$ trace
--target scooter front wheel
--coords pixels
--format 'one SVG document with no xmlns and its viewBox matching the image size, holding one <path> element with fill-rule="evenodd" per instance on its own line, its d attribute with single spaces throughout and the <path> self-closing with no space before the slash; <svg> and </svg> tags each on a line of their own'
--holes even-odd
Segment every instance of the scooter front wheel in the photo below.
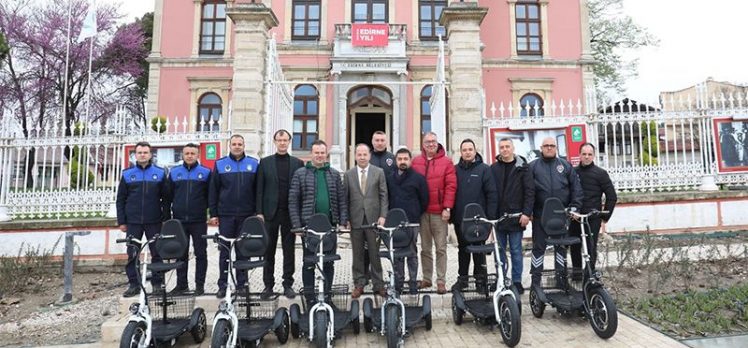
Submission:
<svg viewBox="0 0 748 348">
<path fill-rule="evenodd" d="M 314 313 L 314 334 L 313 343 L 314 347 L 319 348 L 324 348 L 328 347 L 328 339 L 327 334 L 329 322 L 328 317 L 328 312 L 323 310 L 319 310 Z"/>
<path fill-rule="evenodd" d="M 289 333 L 289 316 L 285 309 L 280 309 L 277 311 L 281 314 L 276 314 L 276 316 L 281 315 L 281 324 L 277 327 L 274 330 L 275 335 L 279 342 L 279 343 L 284 344 L 288 341 Z"/>
<path fill-rule="evenodd" d="M 190 333 L 195 343 L 202 343 L 206 337 L 207 329 L 206 317 L 204 311 L 201 309 L 195 309 L 192 314 L 195 325 L 191 328 Z"/>
<path fill-rule="evenodd" d="M 223 319 L 217 321 L 212 331 L 211 348 L 220 348 L 227 347 L 232 328 L 230 322 L 227 320 Z"/>
<path fill-rule="evenodd" d="M 516 346 L 519 343 L 521 335 L 521 325 L 519 308 L 517 302 L 510 296 L 502 296 L 499 302 L 499 314 L 501 321 L 500 326 L 502 339 L 507 346 L 512 347 Z"/>
<path fill-rule="evenodd" d="M 146 347 L 145 343 L 146 333 L 146 326 L 144 322 L 140 322 L 130 321 L 126 326 L 121 337 L 120 344 L 120 348 L 142 348 Z"/>
<path fill-rule="evenodd" d="M 385 315 L 385 319 L 387 344 L 388 348 L 392 348 L 399 347 L 399 344 L 402 337 L 402 327 L 400 311 L 400 306 L 392 304 L 386 308 Z"/>
<path fill-rule="evenodd" d="M 463 323 L 464 311 L 463 309 L 459 308 L 458 304 L 457 306 L 457 301 L 454 294 L 453 293 L 452 302 L 452 312 L 453 320 L 456 325 L 460 325 Z"/>
<path fill-rule="evenodd" d="M 591 291 L 589 303 L 589 317 L 592 328 L 600 338 L 607 339 L 613 336 L 617 330 L 618 321 L 617 320 L 617 308 L 612 298 L 606 290 L 602 288 L 596 288 Z"/>
</svg>

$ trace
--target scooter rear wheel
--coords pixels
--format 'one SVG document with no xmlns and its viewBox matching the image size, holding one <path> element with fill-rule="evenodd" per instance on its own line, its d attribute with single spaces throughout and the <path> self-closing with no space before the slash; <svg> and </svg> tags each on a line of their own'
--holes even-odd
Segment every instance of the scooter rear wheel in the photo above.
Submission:
<svg viewBox="0 0 748 348">
<path fill-rule="evenodd" d="M 229 339 L 231 332 L 231 325 L 228 320 L 223 319 L 217 321 L 213 329 L 211 343 L 211 348 L 218 348 L 227 347 Z"/>
<path fill-rule="evenodd" d="M 607 339 L 613 336 L 617 330 L 618 323 L 617 316 L 617 308 L 612 298 L 606 290 L 602 288 L 596 288 L 591 291 L 589 303 L 590 317 L 590 322 L 593 329 L 600 338 Z"/>
<path fill-rule="evenodd" d="M 206 317 L 204 311 L 201 309 L 196 309 L 191 316 L 196 317 L 196 324 L 191 328 L 190 333 L 195 343 L 202 343 L 206 337 L 207 329 Z"/>
<path fill-rule="evenodd" d="M 536 291 L 534 287 L 530 289 L 529 298 L 529 305 L 533 314 L 536 318 L 540 318 L 543 316 L 545 308 L 545 303 L 541 302 Z"/>
<path fill-rule="evenodd" d="M 285 344 L 288 340 L 289 334 L 289 316 L 287 312 L 283 309 L 281 309 L 282 311 L 281 325 L 275 328 L 274 332 L 276 337 L 281 344 Z"/>
<path fill-rule="evenodd" d="M 126 326 L 121 337 L 120 344 L 120 348 L 136 348 L 141 347 L 144 343 L 146 335 L 146 326 L 144 322 L 140 322 L 130 321 Z"/>
<path fill-rule="evenodd" d="M 507 346 L 512 347 L 516 346 L 519 343 L 521 335 L 521 325 L 519 309 L 516 301 L 510 296 L 502 296 L 499 301 L 499 315 L 501 320 L 500 327 L 501 335 L 504 342 Z"/>
<path fill-rule="evenodd" d="M 453 293 L 452 302 L 452 312 L 453 320 L 456 325 L 460 325 L 463 323 L 464 311 L 465 310 L 463 310 L 457 306 L 457 302 Z"/>
<path fill-rule="evenodd" d="M 294 339 L 298 339 L 300 336 L 300 331 L 299 322 L 301 314 L 300 313 L 300 309 L 298 304 L 294 303 L 289 307 L 290 317 L 290 331 L 291 335 Z"/>
</svg>

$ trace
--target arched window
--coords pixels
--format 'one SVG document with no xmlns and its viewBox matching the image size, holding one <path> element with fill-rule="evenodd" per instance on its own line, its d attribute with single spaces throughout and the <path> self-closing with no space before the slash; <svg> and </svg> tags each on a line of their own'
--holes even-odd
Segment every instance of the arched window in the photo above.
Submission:
<svg viewBox="0 0 748 348">
<path fill-rule="evenodd" d="M 543 99 L 538 95 L 533 93 L 529 93 L 522 96 L 520 100 L 520 104 L 521 108 L 520 112 L 520 116 L 523 117 L 531 116 L 532 117 L 536 116 L 540 117 L 544 116 L 544 107 Z"/>
<path fill-rule="evenodd" d="M 206 93 L 199 98 L 198 105 L 198 116 L 196 130 L 201 131 L 216 131 L 220 130 L 220 122 L 222 111 L 222 102 L 220 97 L 214 93 Z"/>
<path fill-rule="evenodd" d="M 295 88 L 294 103 L 293 136 L 292 150 L 311 150 L 311 143 L 318 139 L 318 121 L 319 109 L 318 111 L 319 98 L 316 87 L 309 85 L 300 85 Z"/>
<path fill-rule="evenodd" d="M 199 54 L 223 54 L 225 47 L 226 17 L 226 3 L 222 0 L 205 0 L 201 9 L 201 29 Z"/>
<path fill-rule="evenodd" d="M 420 112 L 421 120 L 421 135 L 431 131 L 431 117 L 430 98 L 432 94 L 432 85 L 427 85 L 422 89 L 421 94 L 420 100 L 421 106 L 421 114 Z"/>
<path fill-rule="evenodd" d="M 420 101 L 421 107 L 420 106 L 421 111 L 420 115 L 421 121 L 421 134 L 432 131 L 431 122 L 431 112 L 430 101 L 433 91 L 432 85 L 426 85 L 421 91 Z M 444 98 L 445 96 L 445 132 L 447 139 L 439 139 L 439 142 L 447 146 L 449 137 L 449 101 L 445 91 Z"/>
</svg>

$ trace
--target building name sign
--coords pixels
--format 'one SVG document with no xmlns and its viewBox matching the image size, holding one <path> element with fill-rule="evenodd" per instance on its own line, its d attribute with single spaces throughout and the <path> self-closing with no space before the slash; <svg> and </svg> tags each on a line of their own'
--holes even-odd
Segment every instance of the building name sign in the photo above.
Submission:
<svg viewBox="0 0 748 348">
<path fill-rule="evenodd" d="M 355 23 L 351 25 L 351 38 L 353 46 L 383 47 L 388 45 L 389 31 L 389 24 L 384 24 Z"/>
<path fill-rule="evenodd" d="M 340 63 L 340 68 L 349 69 L 353 69 L 357 70 L 362 69 L 385 69 L 392 68 L 392 63 L 384 62 L 355 62 L 353 63 Z"/>
</svg>

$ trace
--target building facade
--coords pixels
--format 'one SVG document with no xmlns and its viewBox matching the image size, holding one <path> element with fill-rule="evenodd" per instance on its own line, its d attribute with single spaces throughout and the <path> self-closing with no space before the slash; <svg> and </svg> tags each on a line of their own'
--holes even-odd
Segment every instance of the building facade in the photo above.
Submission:
<svg viewBox="0 0 748 348">
<path fill-rule="evenodd" d="M 275 131 L 270 124 L 286 124 L 292 133 L 294 154 L 305 157 L 313 140 L 322 139 L 331 144 L 333 165 L 343 169 L 352 163 L 351 151 L 356 143 L 368 143 L 374 130 L 387 131 L 392 149 L 403 146 L 416 150 L 420 148 L 420 135 L 436 126 L 447 136 L 440 141 L 454 154 L 462 138 L 470 137 L 483 145 L 482 119 L 486 116 L 486 99 L 530 106 L 525 114 L 541 116 L 545 102 L 552 100 L 584 100 L 584 88 L 592 85 L 592 61 L 589 42 L 586 0 L 573 0 L 561 3 L 544 0 L 473 1 L 455 2 L 440 0 L 207 0 L 177 1 L 155 0 L 154 35 L 150 63 L 148 115 L 190 120 L 195 131 L 206 127 L 232 130 L 248 137 L 248 150 L 257 156 L 268 155 L 267 134 Z M 274 38 L 285 81 L 279 81 L 293 91 L 293 111 L 281 116 L 283 123 L 272 123 L 265 120 L 268 89 L 265 81 L 267 44 L 268 38 Z M 446 111 L 432 110 L 429 102 L 439 85 L 437 70 L 440 36 L 444 41 L 445 53 Z M 384 40 L 373 45 L 359 42 L 368 35 L 366 24 L 381 24 L 372 28 L 386 28 Z"/>
</svg>

